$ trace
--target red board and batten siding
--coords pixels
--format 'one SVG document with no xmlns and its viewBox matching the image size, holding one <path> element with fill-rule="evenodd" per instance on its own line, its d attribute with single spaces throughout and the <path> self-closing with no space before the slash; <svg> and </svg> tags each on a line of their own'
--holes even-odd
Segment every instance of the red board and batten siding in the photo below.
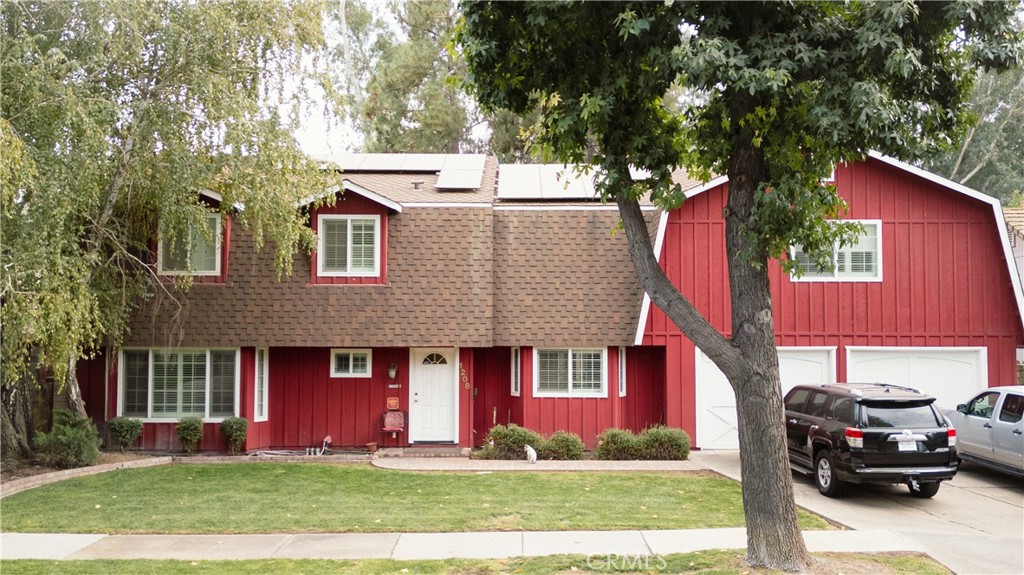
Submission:
<svg viewBox="0 0 1024 575">
<path fill-rule="evenodd" d="M 846 380 L 846 346 L 986 346 L 990 387 L 1016 381 L 1015 349 L 1024 343 L 1012 285 L 999 234 L 1006 233 L 995 224 L 990 206 L 874 159 L 837 170 L 837 186 L 851 208 L 845 218 L 882 221 L 882 282 L 792 282 L 775 261 L 769 265 L 778 346 L 837 346 L 837 380 Z M 681 208 L 669 214 L 661 258 L 662 267 L 681 291 L 721 332 L 729 334 L 731 312 L 725 254 L 724 222 L 721 215 L 727 196 L 727 183 L 688 199 Z M 694 345 L 653 305 L 644 330 L 644 345 L 666 345 L 667 423 L 694 432 Z"/>
</svg>

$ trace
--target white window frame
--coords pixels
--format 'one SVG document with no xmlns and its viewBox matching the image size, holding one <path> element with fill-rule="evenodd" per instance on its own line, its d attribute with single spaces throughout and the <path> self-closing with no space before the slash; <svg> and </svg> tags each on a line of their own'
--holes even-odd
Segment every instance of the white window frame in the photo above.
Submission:
<svg viewBox="0 0 1024 575">
<path fill-rule="evenodd" d="M 511 367 L 510 390 L 510 395 L 514 397 L 521 397 L 521 352 L 519 347 L 511 347 Z"/>
<path fill-rule="evenodd" d="M 213 220 L 214 226 L 212 237 L 215 245 L 214 270 L 164 270 L 164 249 L 165 237 L 159 237 L 157 244 L 157 267 L 159 275 L 178 276 L 210 276 L 215 277 L 221 275 L 222 241 L 221 216 L 216 213 L 211 213 L 207 215 L 207 221 Z M 193 231 L 190 226 L 188 235 L 189 245 L 187 249 L 189 266 L 194 268 L 195 262 L 192 258 L 192 237 Z"/>
<path fill-rule="evenodd" d="M 627 368 L 626 357 L 626 347 L 619 347 L 618 368 L 618 391 L 619 397 L 624 397 L 627 395 L 626 372 Z"/>
<path fill-rule="evenodd" d="M 143 418 L 133 414 L 127 417 L 138 418 L 147 423 L 175 423 L 185 416 L 175 417 L 153 417 L 154 353 L 176 354 L 187 353 L 205 353 L 206 359 L 206 366 L 203 421 L 209 423 L 218 423 L 229 417 L 239 417 L 240 385 L 240 348 L 183 348 L 179 349 L 147 348 L 123 348 L 119 354 L 119 366 L 125 366 L 125 352 L 139 352 L 143 351 L 148 353 L 147 366 L 147 414 Z M 211 416 L 212 366 L 211 352 L 225 352 L 234 352 L 233 412 L 231 416 Z M 119 417 L 124 415 L 125 396 L 127 389 L 124 369 L 118 368 L 118 396 L 117 413 Z"/>
<path fill-rule="evenodd" d="M 335 348 L 331 349 L 330 360 L 330 378 L 368 378 L 372 377 L 373 364 L 372 359 L 372 349 Z M 353 363 L 352 358 L 359 354 L 364 354 L 366 357 L 366 364 L 367 368 L 365 373 L 352 372 Z M 336 370 L 336 356 L 342 354 L 349 354 L 349 372 L 340 372 Z"/>
<path fill-rule="evenodd" d="M 608 371 L 607 348 L 534 348 L 533 365 L 533 397 L 556 398 L 560 397 L 567 398 L 608 398 Z M 568 352 L 567 370 L 568 382 L 568 392 L 544 390 L 540 390 L 540 354 L 547 351 Z M 601 387 L 599 391 L 581 390 L 573 391 L 572 367 L 573 353 L 599 352 L 601 357 Z"/>
<path fill-rule="evenodd" d="M 263 422 L 268 421 L 269 409 L 269 348 L 256 348 L 254 356 L 254 391 L 253 414 L 253 422 Z M 262 411 L 260 408 L 262 404 Z"/>
<path fill-rule="evenodd" d="M 329 214 L 322 214 L 318 216 L 317 274 L 322 277 L 375 277 L 380 275 L 381 259 L 381 215 Z M 362 270 L 352 271 L 352 220 L 372 220 L 374 224 L 374 265 L 373 270 Z M 348 221 L 346 226 L 347 240 L 346 271 L 332 270 L 326 270 L 324 259 L 326 238 L 324 232 L 324 223 L 330 221 L 339 221 L 342 220 Z"/>
<path fill-rule="evenodd" d="M 794 282 L 808 283 L 821 282 L 874 283 L 881 282 L 883 278 L 883 254 L 882 221 L 878 219 L 872 220 L 851 220 L 845 221 L 859 223 L 866 227 L 873 226 L 876 231 L 876 247 L 875 251 L 876 259 L 876 274 L 872 276 L 860 276 L 842 275 L 850 272 L 839 272 L 838 267 L 838 253 L 843 252 L 847 253 L 847 260 L 850 260 L 849 254 L 856 245 L 841 246 L 837 243 L 833 249 L 833 261 L 837 265 L 830 276 L 822 274 L 811 275 L 816 272 L 806 273 L 799 277 L 792 273 L 789 278 Z M 797 247 L 793 246 L 790 251 L 790 258 L 796 262 Z"/>
</svg>

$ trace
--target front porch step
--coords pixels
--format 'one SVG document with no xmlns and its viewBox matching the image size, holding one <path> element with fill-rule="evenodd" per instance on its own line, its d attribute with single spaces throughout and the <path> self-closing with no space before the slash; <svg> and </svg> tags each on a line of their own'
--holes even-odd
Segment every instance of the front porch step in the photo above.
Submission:
<svg viewBox="0 0 1024 575">
<path fill-rule="evenodd" d="M 454 446 L 413 446 L 409 447 L 394 447 L 380 448 L 376 453 L 376 457 L 467 457 L 470 453 L 470 448 L 465 448 Z"/>
</svg>

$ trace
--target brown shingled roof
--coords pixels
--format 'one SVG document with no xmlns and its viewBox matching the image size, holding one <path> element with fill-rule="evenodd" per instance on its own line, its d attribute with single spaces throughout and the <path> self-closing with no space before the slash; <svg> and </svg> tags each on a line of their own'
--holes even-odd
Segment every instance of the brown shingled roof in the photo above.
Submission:
<svg viewBox="0 0 1024 575">
<path fill-rule="evenodd" d="M 292 276 L 276 281 L 271 245 L 255 254 L 251 234 L 242 226 L 234 226 L 231 239 L 229 272 L 227 284 L 194 284 L 187 295 L 177 294 L 183 304 L 180 311 L 167 295 L 156 295 L 135 312 L 125 346 L 233 346 L 388 347 L 435 346 L 487 347 L 499 345 L 578 346 L 632 345 L 643 297 L 629 260 L 624 233 L 614 233 L 619 216 L 614 207 L 588 204 L 529 206 L 495 206 L 497 160 L 488 157 L 481 189 L 462 192 L 436 192 L 437 174 L 390 174 L 346 172 L 343 177 L 366 189 L 403 205 L 417 204 L 389 217 L 387 267 L 387 285 L 310 285 L 311 257 L 297 255 Z M 661 211 L 645 210 L 652 237 Z M 416 190 L 411 182 L 423 181 Z"/>
<path fill-rule="evenodd" d="M 1011 239 L 1014 234 L 1019 238 L 1024 239 L 1024 207 L 1004 207 L 1002 208 L 1006 222 L 1009 228 L 1008 232 L 1011 233 Z"/>
</svg>

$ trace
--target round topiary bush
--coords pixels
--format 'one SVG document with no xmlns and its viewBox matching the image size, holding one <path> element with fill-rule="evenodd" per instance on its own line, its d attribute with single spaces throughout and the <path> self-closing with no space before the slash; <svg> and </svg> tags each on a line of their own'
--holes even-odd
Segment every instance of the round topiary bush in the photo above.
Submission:
<svg viewBox="0 0 1024 575">
<path fill-rule="evenodd" d="M 227 417 L 220 424 L 220 430 L 226 441 L 230 454 L 234 455 L 243 450 L 246 441 L 248 421 L 244 418 L 238 417 Z"/>
<path fill-rule="evenodd" d="M 484 447 L 478 454 L 478 458 L 487 459 L 522 460 L 526 459 L 524 445 L 530 445 L 535 448 L 542 445 L 544 441 L 541 435 L 533 431 L 511 423 L 508 426 L 498 425 L 492 428 L 489 433 Z"/>
<path fill-rule="evenodd" d="M 598 444 L 594 454 L 597 459 L 608 460 L 634 460 L 640 458 L 640 447 L 638 439 L 631 431 L 613 428 L 609 428 L 598 436 Z"/>
<path fill-rule="evenodd" d="M 198 417 L 191 416 L 181 418 L 176 426 L 177 434 L 182 447 L 188 455 L 194 454 L 197 449 L 199 444 L 203 437 L 204 432 L 202 419 Z"/>
<path fill-rule="evenodd" d="M 656 426 L 644 430 L 638 437 L 641 459 L 656 460 L 687 460 L 690 449 L 690 438 L 682 429 Z"/>
<path fill-rule="evenodd" d="M 552 460 L 579 460 L 583 458 L 584 450 L 584 444 L 582 440 L 578 435 L 564 431 L 557 431 L 537 449 L 539 459 Z"/>
<path fill-rule="evenodd" d="M 142 433 L 143 425 L 142 420 L 120 416 L 110 420 L 107 424 L 107 428 L 111 436 L 123 453 L 138 440 Z"/>
<path fill-rule="evenodd" d="M 100 454 L 99 447 L 101 442 L 96 428 L 91 419 L 77 417 L 69 411 L 58 409 L 53 411 L 53 424 L 50 433 L 39 433 L 37 443 L 43 465 L 65 469 L 93 465 L 98 461 Z"/>
</svg>

